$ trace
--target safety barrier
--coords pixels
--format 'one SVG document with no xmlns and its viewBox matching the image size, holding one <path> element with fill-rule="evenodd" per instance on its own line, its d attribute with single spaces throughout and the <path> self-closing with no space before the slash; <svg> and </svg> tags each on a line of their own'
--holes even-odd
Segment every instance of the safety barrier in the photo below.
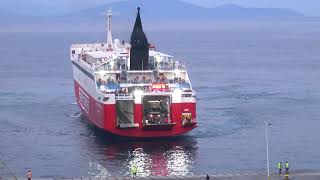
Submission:
<svg viewBox="0 0 320 180">
<path fill-rule="evenodd" d="M 2 157 L 4 156 L 1 153 L 0 155 L 0 180 L 17 180 L 17 178 L 15 174 L 13 172 L 8 166 L 5 162 Z"/>
</svg>

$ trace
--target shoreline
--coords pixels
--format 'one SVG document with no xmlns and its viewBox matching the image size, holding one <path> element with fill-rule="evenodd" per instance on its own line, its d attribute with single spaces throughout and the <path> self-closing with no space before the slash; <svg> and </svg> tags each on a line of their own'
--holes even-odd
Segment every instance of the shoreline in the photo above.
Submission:
<svg viewBox="0 0 320 180">
<path fill-rule="evenodd" d="M 155 180 L 160 179 L 165 179 L 172 180 L 176 179 L 197 180 L 206 179 L 206 175 L 197 175 L 175 176 L 150 176 L 140 177 L 138 173 L 138 176 L 134 178 L 133 177 L 125 176 L 118 176 L 96 177 L 56 177 L 32 178 L 32 180 L 99 180 L 103 179 L 114 180 L 118 180 L 135 179 L 137 180 L 142 179 L 140 180 L 153 179 Z M 240 180 L 263 180 L 267 180 L 266 172 L 257 172 L 255 173 L 233 173 L 235 174 L 230 173 L 222 174 L 224 173 L 214 174 L 209 174 L 209 178 L 211 179 L 218 180 L 231 180 L 235 179 Z M 320 179 L 320 171 L 293 171 L 293 172 L 289 174 L 289 179 L 292 180 L 316 180 Z M 284 174 L 281 175 L 281 176 L 276 173 L 271 173 L 270 176 L 271 180 L 280 180 L 284 179 Z M 12 176 L 8 177 L 1 177 L 0 175 L 0 179 L 7 180 L 12 180 L 16 179 Z M 17 177 L 17 180 L 26 180 L 26 177 Z"/>
</svg>

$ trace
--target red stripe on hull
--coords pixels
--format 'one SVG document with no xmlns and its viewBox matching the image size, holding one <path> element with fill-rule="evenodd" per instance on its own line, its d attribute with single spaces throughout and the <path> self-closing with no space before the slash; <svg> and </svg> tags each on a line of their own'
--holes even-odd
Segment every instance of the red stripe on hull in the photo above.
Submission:
<svg viewBox="0 0 320 180">
<path fill-rule="evenodd" d="M 177 124 L 169 130 L 154 130 L 152 131 L 143 129 L 143 121 L 142 123 L 143 115 L 143 108 L 142 104 L 135 104 L 134 109 L 134 122 L 140 125 L 138 126 L 140 127 L 121 129 L 116 126 L 116 104 L 103 104 L 97 101 L 79 85 L 75 80 L 74 83 L 74 87 L 78 105 L 88 120 L 98 127 L 110 133 L 122 136 L 133 137 L 165 137 L 174 136 L 186 133 L 196 127 L 196 125 L 185 127 L 182 126 L 181 113 L 186 112 L 192 113 L 192 118 L 196 118 L 196 103 L 171 103 L 171 119 L 173 123 Z M 88 97 L 89 107 L 88 111 L 86 108 L 81 102 L 81 95 L 80 91 L 83 91 Z"/>
</svg>

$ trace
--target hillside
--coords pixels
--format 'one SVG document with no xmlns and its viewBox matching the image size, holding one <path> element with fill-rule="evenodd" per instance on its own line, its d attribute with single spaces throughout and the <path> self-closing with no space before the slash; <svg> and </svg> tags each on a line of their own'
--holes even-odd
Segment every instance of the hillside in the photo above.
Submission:
<svg viewBox="0 0 320 180">
<path fill-rule="evenodd" d="M 291 18 L 302 17 L 303 15 L 295 11 L 289 9 L 271 8 L 249 8 L 231 4 L 224 5 L 213 8 L 208 8 L 202 7 L 187 3 L 176 0 L 166 0 L 156 1 L 144 0 L 143 3 L 139 0 L 132 0 L 128 1 L 125 1 L 108 4 L 94 8 L 83 10 L 76 13 L 70 14 L 70 16 L 75 17 L 81 17 L 92 18 L 101 16 L 106 9 L 112 8 L 114 13 L 119 15 L 118 19 L 122 19 L 126 20 L 129 18 L 131 19 L 135 14 L 137 6 L 141 6 L 143 17 L 148 20 L 195 20 L 226 19 L 246 19 L 269 18 Z"/>
</svg>

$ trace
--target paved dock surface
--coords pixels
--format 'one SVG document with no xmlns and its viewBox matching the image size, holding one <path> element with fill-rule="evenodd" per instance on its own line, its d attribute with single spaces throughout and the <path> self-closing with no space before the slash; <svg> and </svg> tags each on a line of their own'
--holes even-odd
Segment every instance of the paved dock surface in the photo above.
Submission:
<svg viewBox="0 0 320 180">
<path fill-rule="evenodd" d="M 134 180 L 149 180 L 147 179 L 154 180 L 177 180 L 175 179 L 182 180 L 204 180 L 206 179 L 206 175 L 192 175 L 188 176 L 169 176 L 171 177 L 163 176 L 157 176 L 139 177 L 139 176 L 134 178 L 132 177 L 116 177 L 86 178 L 63 178 L 59 177 L 51 178 L 32 178 L 32 180 Z M 221 174 L 209 175 L 210 179 L 211 180 L 267 180 L 266 173 L 240 173 L 238 174 Z M 292 180 L 320 180 L 320 172 L 294 172 L 290 174 L 289 179 Z M 284 179 L 284 175 L 279 176 L 278 174 L 272 174 L 270 179 L 273 180 L 282 180 Z M 0 175 L 0 180 L 14 180 L 14 178 L 10 177 L 1 177 Z M 26 178 L 16 178 L 19 180 L 26 180 Z"/>
</svg>

